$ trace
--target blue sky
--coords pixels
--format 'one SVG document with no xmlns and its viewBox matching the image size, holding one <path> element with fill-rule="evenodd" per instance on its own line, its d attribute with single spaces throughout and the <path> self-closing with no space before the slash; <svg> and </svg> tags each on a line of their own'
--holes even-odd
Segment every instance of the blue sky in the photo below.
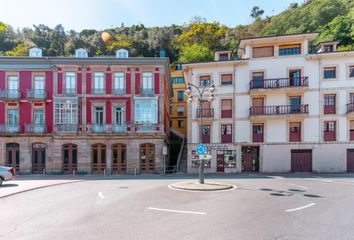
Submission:
<svg viewBox="0 0 354 240">
<path fill-rule="evenodd" d="M 204 17 L 209 21 L 218 21 L 230 27 L 233 27 L 239 24 L 246 24 L 251 22 L 250 12 L 253 6 L 258 6 L 264 10 L 266 15 L 270 16 L 278 13 L 287 8 L 291 2 L 303 3 L 303 0 L 195 0 L 87 0 L 0 0 L 0 20 L 16 28 L 21 27 L 29 27 L 33 25 L 42 23 L 52 27 L 60 23 L 64 26 L 66 30 L 72 29 L 79 30 L 90 28 L 102 30 L 103 29 L 121 25 L 122 22 L 127 26 L 135 24 L 142 23 L 146 26 L 162 26 L 187 23 L 194 16 L 199 16 Z"/>
</svg>

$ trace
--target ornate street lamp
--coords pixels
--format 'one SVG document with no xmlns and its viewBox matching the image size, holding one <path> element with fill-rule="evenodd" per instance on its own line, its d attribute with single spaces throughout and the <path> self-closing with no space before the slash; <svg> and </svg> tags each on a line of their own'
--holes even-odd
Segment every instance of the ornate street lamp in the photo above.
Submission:
<svg viewBox="0 0 354 240">
<path fill-rule="evenodd" d="M 188 83 L 185 93 L 188 97 L 188 103 L 193 103 L 194 99 L 198 100 L 199 106 L 199 118 L 200 122 L 199 131 L 199 143 L 202 143 L 202 127 L 203 113 L 202 104 L 203 100 L 206 100 L 211 102 L 215 100 L 215 97 L 213 93 L 216 91 L 215 85 L 212 81 L 209 85 L 203 85 L 199 87 L 191 83 Z M 199 184 L 204 184 L 204 159 L 200 157 L 199 172 Z"/>
</svg>

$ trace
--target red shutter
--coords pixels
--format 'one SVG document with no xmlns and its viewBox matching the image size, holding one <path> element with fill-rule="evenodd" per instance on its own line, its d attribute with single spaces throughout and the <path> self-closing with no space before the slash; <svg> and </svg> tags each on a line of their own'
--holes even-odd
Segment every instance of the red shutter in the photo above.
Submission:
<svg viewBox="0 0 354 240">
<path fill-rule="evenodd" d="M 131 94 L 131 72 L 130 68 L 127 68 L 126 75 L 126 92 L 127 94 Z"/>
<path fill-rule="evenodd" d="M 159 68 L 157 67 L 156 66 L 154 76 L 155 94 L 159 94 L 160 92 L 160 79 Z"/>
<path fill-rule="evenodd" d="M 128 99 L 126 102 L 126 124 L 130 125 L 131 123 L 131 99 Z M 128 127 L 128 130 L 130 130 L 130 127 Z"/>
<path fill-rule="evenodd" d="M 58 68 L 58 75 L 57 84 L 58 82 L 57 87 L 57 92 L 58 94 L 62 94 L 63 84 L 63 76 L 62 69 L 60 68 Z"/>
<path fill-rule="evenodd" d="M 47 127 L 47 132 L 50 133 L 53 131 L 53 103 L 51 102 L 47 102 L 45 105 L 45 120 Z"/>
<path fill-rule="evenodd" d="M 91 111 L 92 113 L 91 108 L 91 102 L 89 101 L 87 101 L 86 106 L 86 116 L 87 124 L 91 124 Z"/>
<path fill-rule="evenodd" d="M 136 94 L 140 94 L 140 83 L 141 85 L 140 81 L 140 77 L 141 75 L 139 71 L 139 68 L 136 68 L 135 71 L 135 92 Z"/>
<path fill-rule="evenodd" d="M 82 94 L 82 68 L 80 67 L 78 68 L 77 77 L 77 92 L 78 94 Z"/>
<path fill-rule="evenodd" d="M 4 71 L 0 71 L 0 89 L 5 89 L 5 72 Z"/>
<path fill-rule="evenodd" d="M 87 68 L 86 77 L 86 93 L 89 94 L 91 93 L 91 80 L 92 76 L 91 69 L 89 68 Z"/>
<path fill-rule="evenodd" d="M 106 106 L 106 124 L 111 124 L 112 122 L 112 106 L 110 101 L 107 101 Z"/>
<path fill-rule="evenodd" d="M 0 124 L 5 124 L 5 104 L 4 102 L 0 102 Z"/>
<path fill-rule="evenodd" d="M 106 70 L 106 94 L 111 94 L 112 92 L 112 75 L 111 68 L 108 67 Z"/>
</svg>

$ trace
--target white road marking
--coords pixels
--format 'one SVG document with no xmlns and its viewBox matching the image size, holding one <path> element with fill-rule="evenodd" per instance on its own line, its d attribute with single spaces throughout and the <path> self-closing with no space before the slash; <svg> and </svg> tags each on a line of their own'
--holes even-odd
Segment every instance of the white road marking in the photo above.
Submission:
<svg viewBox="0 0 354 240">
<path fill-rule="evenodd" d="M 202 212 L 188 211 L 176 210 L 170 209 L 166 209 L 158 208 L 150 207 L 147 209 L 152 210 L 161 211 L 170 212 L 177 213 L 192 214 L 203 215 L 207 215 L 207 213 L 206 212 Z"/>
<path fill-rule="evenodd" d="M 287 212 L 291 212 L 300 210 L 311 207 L 315 205 L 315 203 L 310 203 L 310 204 L 300 207 L 292 209 L 289 209 L 285 211 Z"/>
<path fill-rule="evenodd" d="M 205 193 L 210 192 L 210 193 L 221 192 L 230 191 L 234 190 L 238 188 L 236 185 L 232 185 L 232 188 L 223 190 L 209 191 L 192 190 L 186 189 L 181 189 L 175 188 L 170 185 L 168 185 L 168 188 L 172 190 L 178 191 L 193 192 Z"/>
<path fill-rule="evenodd" d="M 304 186 L 299 185 L 291 183 L 289 185 L 300 188 L 305 190 L 309 190 L 309 188 Z"/>
<path fill-rule="evenodd" d="M 99 197 L 103 199 L 105 199 L 105 197 L 102 193 L 101 190 L 98 194 Z"/>
</svg>

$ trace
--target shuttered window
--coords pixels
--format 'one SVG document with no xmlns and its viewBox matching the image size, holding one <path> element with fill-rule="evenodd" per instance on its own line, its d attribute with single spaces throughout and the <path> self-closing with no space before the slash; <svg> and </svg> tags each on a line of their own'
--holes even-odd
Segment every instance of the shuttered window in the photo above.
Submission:
<svg viewBox="0 0 354 240">
<path fill-rule="evenodd" d="M 253 50 L 253 58 L 268 57 L 274 56 L 274 47 L 272 46 L 267 46 L 263 47 L 254 47 Z"/>
<path fill-rule="evenodd" d="M 221 77 L 221 85 L 232 85 L 232 74 L 222 74 Z"/>
</svg>

